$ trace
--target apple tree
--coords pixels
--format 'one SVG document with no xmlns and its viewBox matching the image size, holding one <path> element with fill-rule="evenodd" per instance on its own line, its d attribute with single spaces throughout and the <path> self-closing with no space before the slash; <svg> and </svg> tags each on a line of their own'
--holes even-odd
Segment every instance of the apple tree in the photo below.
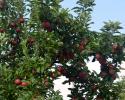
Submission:
<svg viewBox="0 0 125 100">
<path fill-rule="evenodd" d="M 11 99 L 16 100 L 20 99 L 43 100 L 62 100 L 62 97 L 60 96 L 58 91 L 53 90 L 54 85 L 53 82 L 55 80 L 60 76 L 64 76 L 68 79 L 62 83 L 73 83 L 73 88 L 68 89 L 72 92 L 68 96 L 73 100 L 90 100 L 94 99 L 99 100 L 103 100 L 118 99 L 119 91 L 119 85 L 115 84 L 114 80 L 117 78 L 117 74 L 120 70 L 120 65 L 124 58 L 124 51 L 123 53 L 124 44 L 122 35 L 115 35 L 120 33 L 119 29 L 122 29 L 119 22 L 115 22 L 111 21 L 105 23 L 100 32 L 95 32 L 90 29 L 90 25 L 94 23 L 91 20 L 91 14 L 95 5 L 94 0 L 77 0 L 77 6 L 72 9 L 76 14 L 76 15 L 70 13 L 70 10 L 62 8 L 60 4 L 63 0 L 4 0 L 0 0 L 0 62 L 0 99 L 6 100 Z M 95 71 L 90 71 L 87 65 L 88 60 L 89 62 L 89 57 L 93 58 L 92 62 L 97 61 L 100 63 L 100 74 Z M 58 65 L 54 64 L 58 62 Z"/>
</svg>

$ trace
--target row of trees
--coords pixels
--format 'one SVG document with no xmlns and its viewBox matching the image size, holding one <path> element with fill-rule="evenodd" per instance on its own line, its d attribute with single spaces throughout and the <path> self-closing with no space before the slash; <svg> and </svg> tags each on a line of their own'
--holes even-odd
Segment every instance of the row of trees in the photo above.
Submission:
<svg viewBox="0 0 125 100">
<path fill-rule="evenodd" d="M 73 11 L 77 14 L 74 16 L 66 9 L 62 8 L 60 4 L 63 0 L 4 0 L 0 0 L 0 62 L 0 99 L 3 100 L 26 100 L 24 99 L 33 100 L 62 100 L 62 97 L 60 96 L 58 91 L 54 91 L 53 88 L 54 86 L 53 81 L 59 78 L 58 77 L 64 75 L 67 79 L 62 83 L 73 83 L 74 87 L 68 89 L 72 92 L 68 96 L 73 100 L 90 100 L 94 99 L 99 100 L 114 100 L 119 98 L 120 86 L 122 86 L 113 82 L 117 77 L 117 72 L 120 72 L 120 67 L 121 61 L 124 61 L 124 54 L 123 50 L 124 46 L 124 37 L 121 35 L 115 36 L 116 33 L 120 34 L 120 29 L 122 29 L 119 22 L 115 22 L 111 21 L 105 23 L 100 32 L 91 31 L 89 26 L 92 24 L 91 17 L 91 13 L 95 4 L 93 0 L 78 0 L 77 2 L 78 6 L 73 8 Z M 100 64 L 100 73 L 92 72 L 89 70 L 86 64 L 90 56 L 93 57 L 92 63 L 97 60 Z M 59 65 L 55 65 L 55 63 L 59 63 Z"/>
</svg>

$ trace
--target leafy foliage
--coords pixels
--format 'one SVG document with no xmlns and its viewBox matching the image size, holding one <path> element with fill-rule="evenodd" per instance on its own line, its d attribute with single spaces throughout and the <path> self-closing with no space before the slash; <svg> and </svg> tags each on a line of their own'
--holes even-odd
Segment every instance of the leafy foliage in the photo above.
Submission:
<svg viewBox="0 0 125 100">
<path fill-rule="evenodd" d="M 32 99 L 35 100 L 50 100 L 55 99 L 62 100 L 62 97 L 60 96 L 58 90 L 57 92 L 53 91 L 53 81 L 62 75 L 68 79 L 63 83 L 73 83 L 74 87 L 68 89 L 72 91 L 68 96 L 73 100 L 81 100 L 104 99 L 108 100 L 113 99 L 113 100 L 118 99 L 119 91 L 119 85 L 114 84 L 114 81 L 117 77 L 117 72 L 119 72 L 121 61 L 125 60 L 123 51 L 124 47 L 124 38 L 121 34 L 117 36 L 113 33 L 120 33 L 119 29 L 122 29 L 119 22 L 115 22 L 111 21 L 105 23 L 100 32 L 94 32 L 89 29 L 90 24 L 94 23 L 91 20 L 91 13 L 95 4 L 93 0 L 78 0 L 77 2 L 78 6 L 71 9 L 78 15 L 74 16 L 68 12 L 70 11 L 59 6 L 62 0 L 28 0 L 22 1 L 16 0 L 12 1 L 10 0 L 6 0 L 6 7 L 0 11 L 0 17 L 0 56 L 0 89 L 2 90 L 0 93 L 0 99 L 9 100 L 7 99 L 18 100 Z M 100 72 L 98 75 L 95 71 L 91 72 L 88 68 L 86 64 L 89 59 L 89 57 L 93 57 L 93 62 L 97 60 L 100 64 Z M 54 67 L 55 63 L 59 63 L 60 65 Z M 112 59 L 111 61 L 108 59 Z"/>
</svg>

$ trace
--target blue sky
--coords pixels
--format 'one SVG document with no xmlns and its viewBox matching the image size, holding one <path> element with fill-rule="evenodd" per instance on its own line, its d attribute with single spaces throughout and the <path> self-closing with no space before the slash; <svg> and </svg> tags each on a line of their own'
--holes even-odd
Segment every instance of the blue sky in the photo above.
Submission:
<svg viewBox="0 0 125 100">
<path fill-rule="evenodd" d="M 92 29 L 92 30 L 99 31 L 99 29 L 103 26 L 103 22 L 106 21 L 110 20 L 117 21 L 121 22 L 122 24 L 121 23 L 122 27 L 124 27 L 125 28 L 125 11 L 124 13 L 125 7 L 125 0 L 95 0 L 96 6 L 95 5 L 94 10 L 92 14 L 92 20 L 94 23 L 94 25 L 91 25 Z M 77 0 L 65 0 L 62 2 L 62 6 L 65 8 L 70 8 L 74 7 Z M 123 29 L 122 28 L 121 32 L 125 33 L 125 29 Z"/>
</svg>

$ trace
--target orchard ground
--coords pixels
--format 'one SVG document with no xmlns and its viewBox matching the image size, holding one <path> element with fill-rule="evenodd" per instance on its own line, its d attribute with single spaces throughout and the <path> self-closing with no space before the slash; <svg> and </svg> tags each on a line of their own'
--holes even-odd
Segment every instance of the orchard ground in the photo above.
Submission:
<svg viewBox="0 0 125 100">
<path fill-rule="evenodd" d="M 63 76 L 60 77 L 60 78 L 54 81 L 55 86 L 54 84 L 54 90 L 59 90 L 60 91 L 62 96 L 63 96 L 63 100 L 68 100 L 70 99 L 66 96 L 71 93 L 70 92 L 68 89 L 69 88 L 70 88 L 74 85 L 70 84 L 71 85 L 67 84 L 63 85 L 62 82 L 67 79 Z M 90 62 L 87 63 L 88 68 L 92 71 L 94 70 L 95 71 L 98 73 L 100 72 L 100 64 L 97 62 L 99 61 L 91 62 L 91 58 L 90 57 Z M 118 77 L 116 81 L 122 80 L 120 79 L 125 76 L 125 70 L 120 70 L 122 71 L 118 73 L 119 79 Z M 121 67 L 124 68 L 125 68 L 125 62 L 122 62 Z"/>
</svg>

